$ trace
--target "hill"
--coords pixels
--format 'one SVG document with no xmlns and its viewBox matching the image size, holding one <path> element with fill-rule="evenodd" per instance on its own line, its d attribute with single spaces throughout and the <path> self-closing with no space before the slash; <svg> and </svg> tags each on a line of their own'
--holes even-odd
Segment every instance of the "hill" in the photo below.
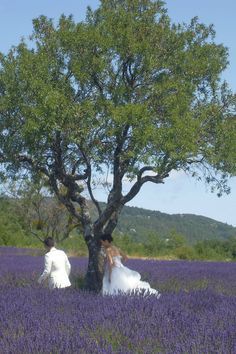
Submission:
<svg viewBox="0 0 236 354">
<path fill-rule="evenodd" d="M 155 237 L 165 240 L 169 238 L 173 233 L 181 235 L 185 238 L 187 245 L 192 246 L 198 241 L 209 240 L 214 240 L 223 241 L 228 239 L 232 236 L 236 236 L 236 228 L 234 227 L 207 217 L 190 214 L 179 214 L 171 215 L 158 211 L 154 211 L 136 207 L 125 206 L 121 214 L 115 233 L 118 235 L 125 235 L 130 237 L 132 241 L 144 243 L 147 241 L 147 236 L 151 236 L 155 241 Z M 5 245 L 18 245 L 20 241 L 23 245 L 32 244 L 39 241 L 25 234 L 24 226 L 18 212 L 18 209 L 10 207 L 15 203 L 14 199 L 8 199 L 0 198 L 0 244 Z M 46 211 L 53 209 L 53 200 L 50 198 L 45 198 Z M 94 207 L 90 201 L 90 207 L 93 218 L 96 218 L 96 213 Z M 102 203 L 102 206 L 106 205 Z"/>
<path fill-rule="evenodd" d="M 173 231 L 182 235 L 186 238 L 186 242 L 190 245 L 192 245 L 199 241 L 206 240 L 225 240 L 232 236 L 236 236 L 236 227 L 234 227 L 207 217 L 190 214 L 177 214 L 171 215 L 157 211 L 148 210 L 136 207 L 131 207 L 125 206 L 123 210 L 116 230 L 117 232 L 130 235 L 134 241 L 142 242 L 148 234 L 152 233 L 157 235 L 161 238 L 168 238 Z"/>
</svg>

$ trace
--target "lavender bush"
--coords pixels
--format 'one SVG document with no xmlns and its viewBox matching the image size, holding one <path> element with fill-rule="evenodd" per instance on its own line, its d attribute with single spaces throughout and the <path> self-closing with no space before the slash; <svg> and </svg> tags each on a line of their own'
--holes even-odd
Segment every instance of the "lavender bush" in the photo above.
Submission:
<svg viewBox="0 0 236 354">
<path fill-rule="evenodd" d="M 148 280 L 152 286 L 161 291 L 162 295 L 158 300 L 153 296 L 125 296 L 121 295 L 113 297 L 91 294 L 80 289 L 77 280 L 83 277 L 86 270 L 87 258 L 71 258 L 72 268 L 72 273 L 71 277 L 73 286 L 69 289 L 64 289 L 51 291 L 44 287 L 38 285 L 36 281 L 43 267 L 43 258 L 38 256 L 30 256 L 27 251 L 5 248 L 0 250 L 0 353 L 54 353 L 157 353 L 236 353 L 236 338 L 235 334 L 236 322 L 235 314 L 236 310 L 236 287 L 235 283 L 236 263 L 169 261 L 153 261 L 131 260 L 127 262 L 127 266 L 140 272 L 143 280 Z"/>
</svg>

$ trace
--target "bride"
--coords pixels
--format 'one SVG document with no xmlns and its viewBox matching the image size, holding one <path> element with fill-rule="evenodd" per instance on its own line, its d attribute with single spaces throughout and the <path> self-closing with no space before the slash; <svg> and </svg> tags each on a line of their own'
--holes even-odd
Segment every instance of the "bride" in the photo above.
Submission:
<svg viewBox="0 0 236 354">
<path fill-rule="evenodd" d="M 112 243 L 113 239 L 111 234 L 103 234 L 100 239 L 102 247 L 104 248 L 106 256 L 106 262 L 104 275 L 103 280 L 102 295 L 115 295 L 121 292 L 122 293 L 130 294 L 131 293 L 140 293 L 146 295 L 153 294 L 159 298 L 160 296 L 157 290 L 150 287 L 149 283 L 141 281 L 141 275 L 137 272 L 130 269 L 122 264 L 123 260 L 127 260 L 127 256 L 116 247 Z"/>
</svg>

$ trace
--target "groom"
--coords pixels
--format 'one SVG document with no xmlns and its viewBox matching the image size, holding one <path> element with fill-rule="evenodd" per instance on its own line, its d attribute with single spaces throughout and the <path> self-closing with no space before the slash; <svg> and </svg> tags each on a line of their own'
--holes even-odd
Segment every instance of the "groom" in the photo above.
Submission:
<svg viewBox="0 0 236 354">
<path fill-rule="evenodd" d="M 47 251 L 49 251 L 45 254 L 44 263 L 44 270 L 38 280 L 40 284 L 48 278 L 49 282 L 49 289 L 60 288 L 65 288 L 71 285 L 69 278 L 71 267 L 70 263 L 64 251 L 56 249 L 55 247 L 53 238 L 49 237 L 44 240 L 44 244 Z"/>
</svg>

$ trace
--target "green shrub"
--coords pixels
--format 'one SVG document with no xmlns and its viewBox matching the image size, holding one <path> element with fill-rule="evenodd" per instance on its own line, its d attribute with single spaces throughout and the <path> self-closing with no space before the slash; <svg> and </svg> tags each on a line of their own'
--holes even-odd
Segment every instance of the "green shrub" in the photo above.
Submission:
<svg viewBox="0 0 236 354">
<path fill-rule="evenodd" d="M 184 246 L 179 247 L 174 251 L 174 255 L 178 258 L 184 260 L 191 260 L 196 259 L 196 254 L 193 248 L 189 246 L 184 245 Z"/>
</svg>

